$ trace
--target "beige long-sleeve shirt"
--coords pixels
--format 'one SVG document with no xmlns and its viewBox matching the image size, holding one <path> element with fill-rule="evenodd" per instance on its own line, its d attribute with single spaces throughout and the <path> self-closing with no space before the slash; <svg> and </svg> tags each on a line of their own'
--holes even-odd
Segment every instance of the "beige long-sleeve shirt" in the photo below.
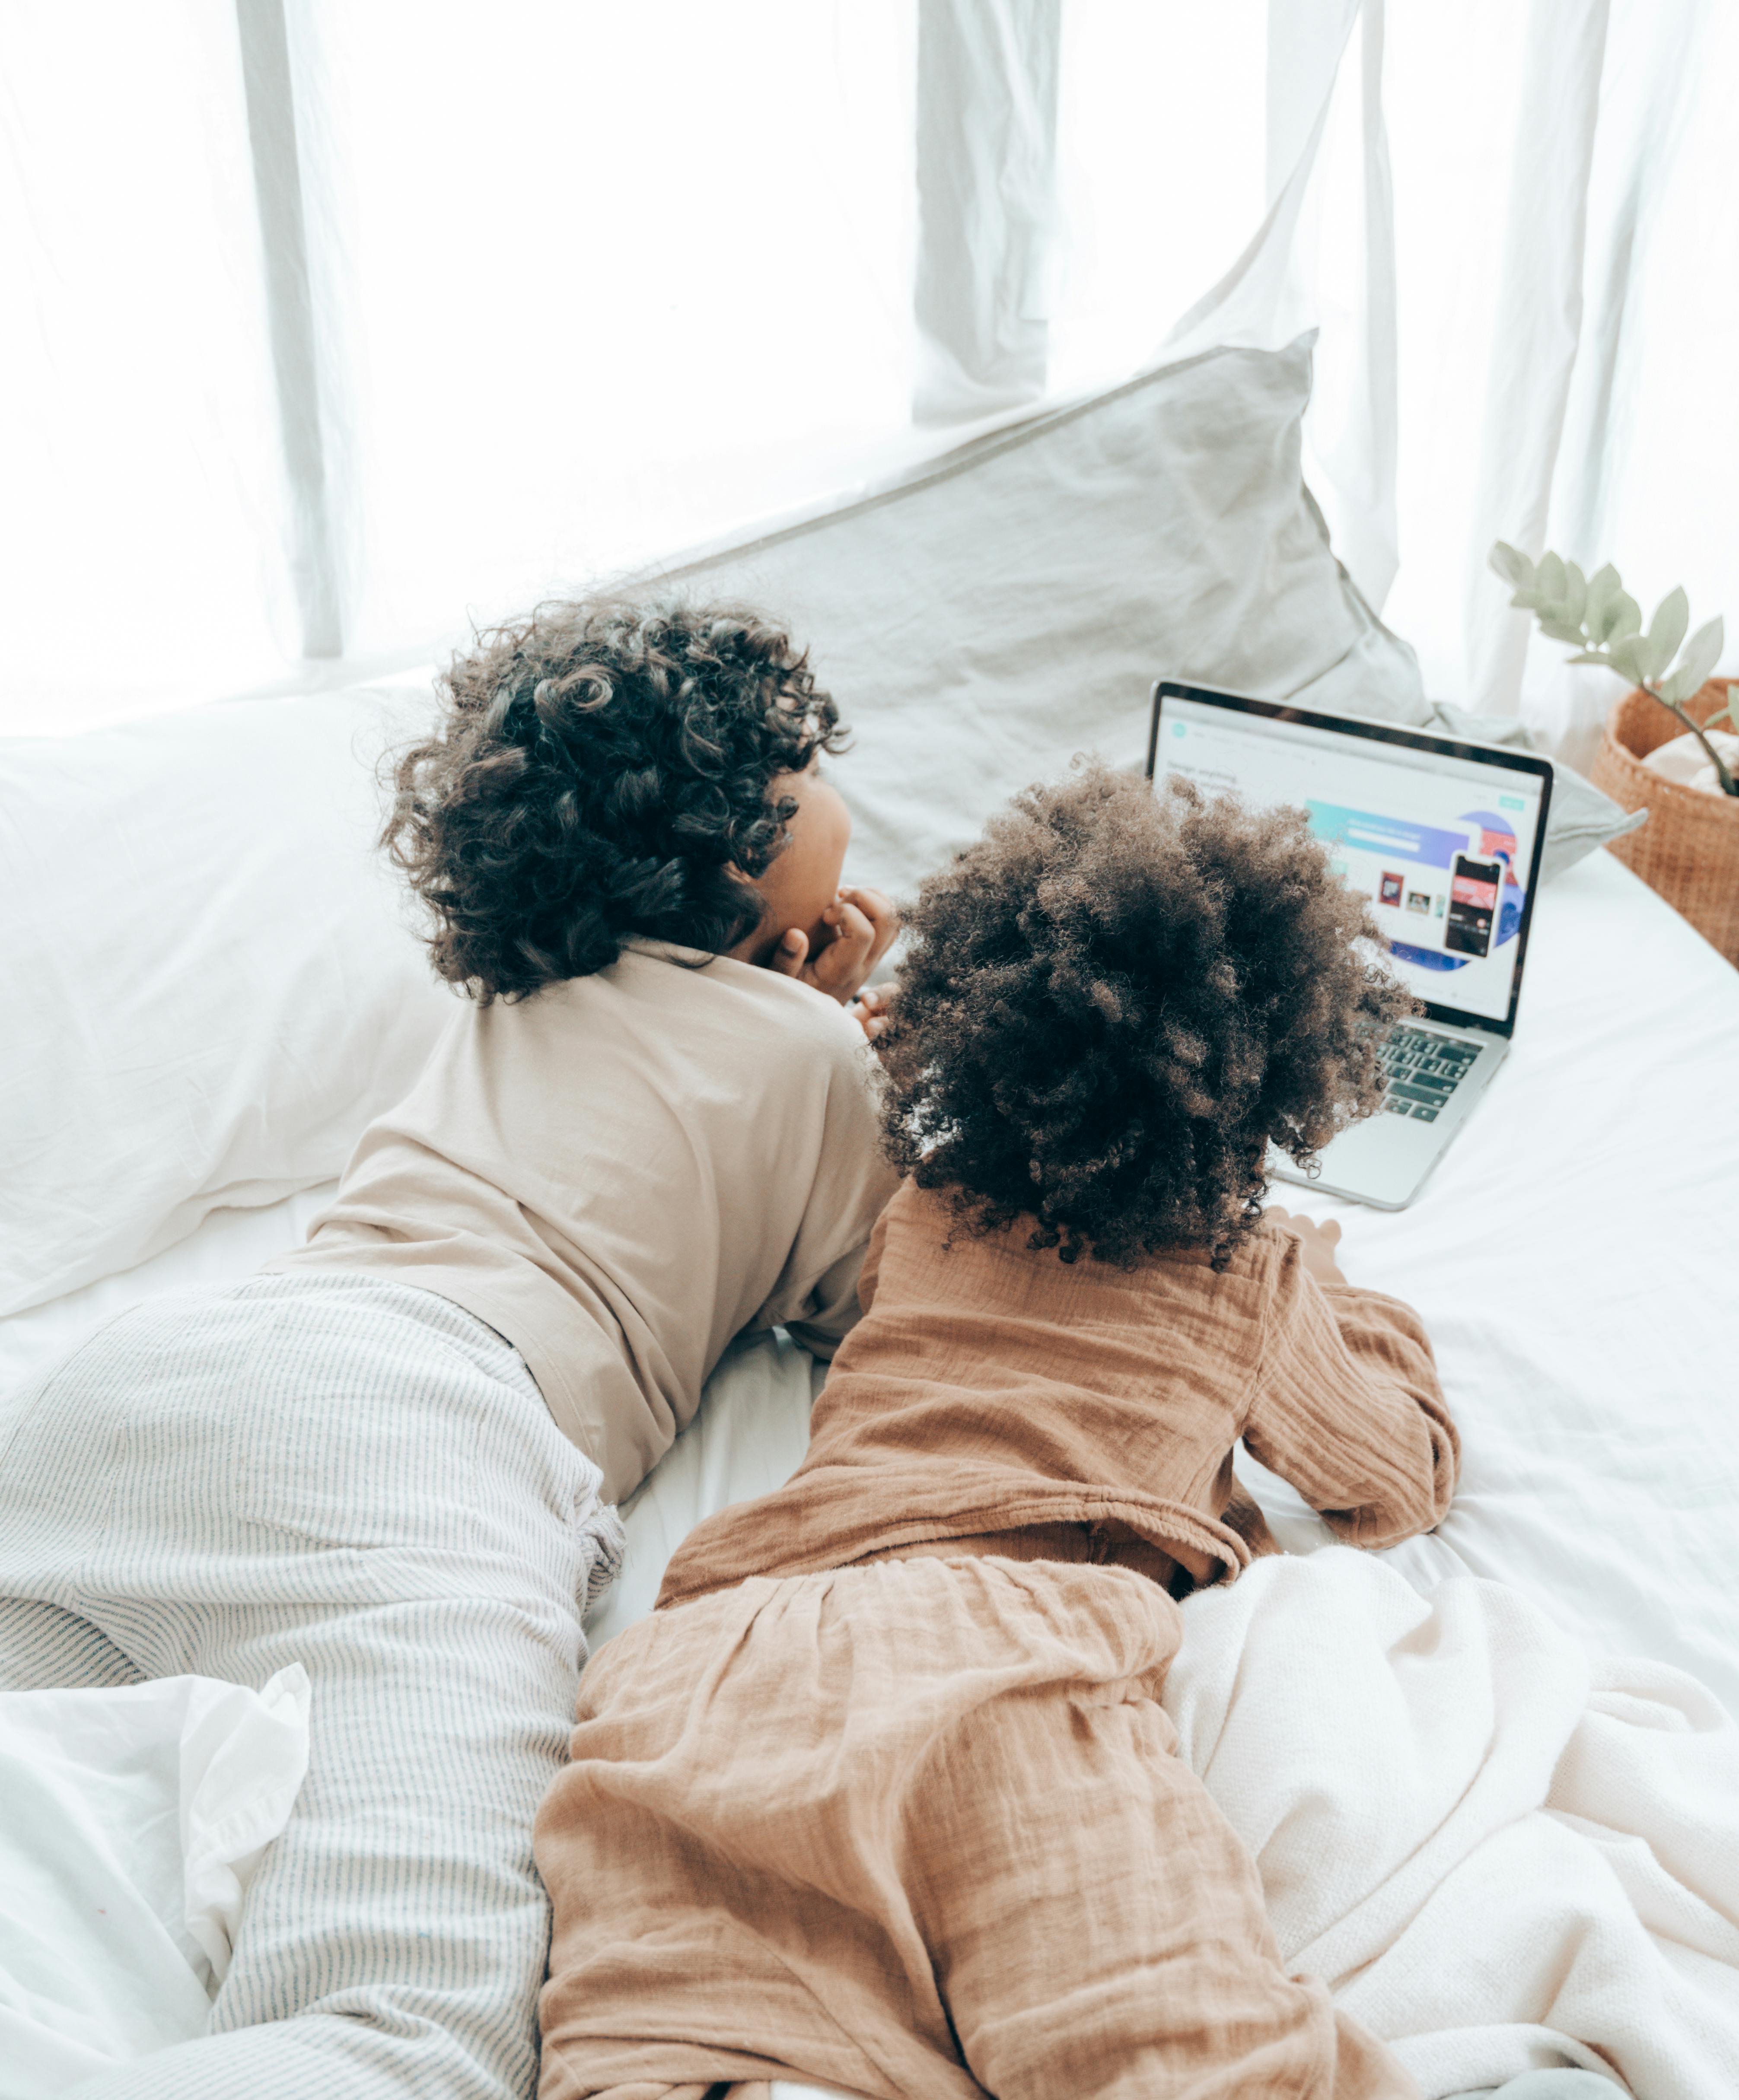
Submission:
<svg viewBox="0 0 1739 2100">
<path fill-rule="evenodd" d="M 599 1463 L 610 1497 L 629 1493 L 694 1414 L 702 1386 L 730 1339 L 744 1329 L 785 1324 L 823 1354 L 857 1319 L 858 1269 L 873 1221 L 896 1184 L 879 1156 L 869 1057 L 859 1028 L 835 1001 L 792 980 L 728 959 L 638 940 L 607 970 L 548 987 L 524 1002 L 461 1008 L 408 1096 L 363 1133 L 331 1207 L 314 1220 L 307 1245 L 268 1267 L 387 1275 L 448 1297 L 489 1324 L 522 1353 L 560 1428 Z"/>
<path fill-rule="evenodd" d="M 1181 1569 L 1196 1583 L 1234 1577 L 1251 1558 L 1249 1538 L 1226 1520 L 1234 1493 L 1233 1454 L 1240 1440 L 1354 1544 L 1380 1547 L 1435 1525 L 1447 1511 L 1458 1475 L 1459 1443 L 1419 1317 L 1399 1300 L 1348 1286 L 1322 1286 L 1303 1267 L 1297 1235 L 1266 1222 L 1216 1273 L 1206 1252 L 1156 1255 L 1130 1271 L 1030 1248 L 1031 1220 L 977 1239 L 961 1229 L 945 1200 L 907 1183 L 881 1213 L 862 1273 L 866 1317 L 841 1349 L 815 1409 L 806 1458 L 784 1488 L 717 1514 L 693 1532 L 669 1562 L 659 1603 L 669 1606 L 758 1575 L 802 1574 L 894 1553 L 968 1551 L 1068 1560 L 1122 1561 L 1168 1582 Z"/>
</svg>

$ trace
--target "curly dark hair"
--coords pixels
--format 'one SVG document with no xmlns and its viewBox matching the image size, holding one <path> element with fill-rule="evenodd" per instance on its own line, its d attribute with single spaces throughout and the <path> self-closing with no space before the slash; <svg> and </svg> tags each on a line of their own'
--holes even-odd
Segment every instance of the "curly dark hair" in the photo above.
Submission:
<svg viewBox="0 0 1739 2100">
<path fill-rule="evenodd" d="M 1061 783 L 1029 788 L 991 823 L 982 839 L 925 883 L 905 924 L 910 945 L 889 1024 L 876 1042 L 886 1081 L 883 1142 L 892 1162 L 926 1189 L 947 1190 L 964 1228 L 978 1234 L 1035 1217 L 1031 1246 L 1123 1265 L 1166 1248 L 1206 1248 L 1220 1268 L 1259 1220 L 1269 1140 L 1306 1165 L 1338 1128 L 1379 1105 L 1380 1037 L 1416 1004 L 1363 945 L 1377 936 L 1364 904 L 1334 879 L 1300 810 L 1256 814 L 1174 779 L 1159 788 L 1097 762 L 1082 763 Z"/>
<path fill-rule="evenodd" d="M 392 761 L 393 805 L 381 838 L 435 921 L 427 942 L 436 972 L 481 1000 L 514 999 L 610 965 L 631 933 L 723 953 L 754 929 L 761 906 L 751 886 L 782 848 L 795 801 L 768 798 L 770 782 L 844 740 L 833 700 L 816 686 L 805 653 L 781 626 L 743 607 L 624 598 L 546 602 L 525 618 L 479 636 L 440 680 L 447 705 L 438 726 Z"/>
</svg>

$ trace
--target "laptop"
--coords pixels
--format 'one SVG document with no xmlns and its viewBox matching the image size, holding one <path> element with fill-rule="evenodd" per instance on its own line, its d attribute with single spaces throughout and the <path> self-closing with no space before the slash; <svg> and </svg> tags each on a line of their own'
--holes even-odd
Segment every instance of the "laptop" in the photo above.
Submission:
<svg viewBox="0 0 1739 2100">
<path fill-rule="evenodd" d="M 1534 754 L 1470 744 L 1406 728 L 1235 696 L 1162 680 L 1154 686 L 1147 776 L 1187 778 L 1207 793 L 1234 792 L 1249 806 L 1301 805 L 1342 881 L 1367 900 L 1398 978 L 1424 1003 L 1424 1017 L 1396 1026 L 1383 1052 L 1388 1083 L 1381 1110 L 1336 1136 L 1319 1155 L 1319 1171 L 1306 1173 L 1277 1151 L 1269 1159 L 1269 1174 L 1388 1210 L 1405 1208 L 1469 1117 L 1508 1051 L 1515 1026 L 1551 788 L 1551 762 Z"/>
</svg>

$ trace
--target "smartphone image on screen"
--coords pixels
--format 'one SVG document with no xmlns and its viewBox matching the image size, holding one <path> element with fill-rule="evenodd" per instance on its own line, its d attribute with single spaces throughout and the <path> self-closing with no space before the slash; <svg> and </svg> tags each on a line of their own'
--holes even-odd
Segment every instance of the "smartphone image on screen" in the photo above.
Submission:
<svg viewBox="0 0 1739 2100">
<path fill-rule="evenodd" d="M 1503 865 L 1500 860 L 1476 859 L 1464 854 L 1456 854 L 1453 864 L 1450 896 L 1445 924 L 1444 941 L 1446 951 L 1483 958 L 1489 954 L 1496 925 Z"/>
</svg>

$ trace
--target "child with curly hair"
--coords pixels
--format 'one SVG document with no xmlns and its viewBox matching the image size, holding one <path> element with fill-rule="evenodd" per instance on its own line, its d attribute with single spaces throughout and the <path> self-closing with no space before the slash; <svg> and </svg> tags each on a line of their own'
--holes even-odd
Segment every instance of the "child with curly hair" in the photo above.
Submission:
<svg viewBox="0 0 1739 2100">
<path fill-rule="evenodd" d="M 784 1324 L 823 1355 L 857 1315 L 856 1278 L 869 1228 L 893 1181 L 876 1155 L 864 1040 L 872 1015 L 854 997 L 898 929 L 892 908 L 876 891 L 839 886 L 851 820 L 819 761 L 843 742 L 836 707 L 785 632 L 750 611 L 627 602 L 547 607 L 452 667 L 448 712 L 433 735 L 400 755 L 385 842 L 429 911 L 435 970 L 470 993 L 411 1093 L 366 1132 L 304 1248 L 271 1265 L 282 1272 L 389 1277 L 461 1305 L 514 1345 L 562 1432 L 601 1468 L 607 1501 L 627 1494 L 670 1445 L 729 1339 L 747 1327 Z"/>
<path fill-rule="evenodd" d="M 906 1178 L 877 1224 L 859 1286 L 866 1314 L 836 1357 L 803 1464 L 786 1487 L 702 1524 L 672 1559 L 655 1613 L 604 1648 L 585 1676 L 570 1761 L 538 1818 L 537 1855 L 557 1912 L 543 2018 L 548 2100 L 647 2100 L 792 2078 L 875 2100 L 1406 2096 L 1417 2089 L 1387 2049 L 1280 1965 L 1253 1863 L 1176 1749 L 1159 1696 L 1184 1630 L 1176 1599 L 1194 1585 L 1233 1579 L 1271 1541 L 1231 1470 L 1238 1443 L 1290 1480 L 1344 1539 L 1375 1548 L 1435 1525 L 1450 1506 L 1459 1449 L 1418 1318 L 1397 1301 L 1344 1283 L 1328 1235 L 1260 1208 L 1269 1145 L 1307 1162 L 1344 1121 L 1377 1105 L 1380 1035 L 1411 1003 L 1371 958 L 1364 907 L 1335 881 L 1300 812 L 1261 815 L 1094 766 L 1024 795 L 919 896 L 902 979 L 881 1037 L 884 1148 Z"/>
<path fill-rule="evenodd" d="M 585 1647 L 580 1617 L 620 1556 L 613 1502 L 666 1449 L 732 1335 L 781 1321 L 826 1352 L 855 1318 L 860 1259 L 895 1176 L 880 1157 L 866 1031 L 845 1008 L 895 929 L 884 899 L 840 884 L 850 819 L 819 762 L 841 740 L 836 708 L 783 629 L 742 610 L 665 602 L 546 606 L 457 658 L 437 726 L 399 759 L 386 840 L 429 909 L 435 968 L 467 992 L 413 1091 L 367 1130 L 307 1245 L 247 1282 L 148 1301 L 108 1325 L 9 1414 L 0 1456 L 0 1689 L 122 1683 L 193 1671 L 254 1685 L 294 1665 L 311 1681 L 310 1767 L 290 1821 L 255 1874 L 207 2036 L 94 2078 L 98 2100 L 406 2093 L 520 2100 L 536 2078 L 536 2008 L 550 1913 L 530 1854 L 534 1812 L 563 1756 Z"/>
</svg>

